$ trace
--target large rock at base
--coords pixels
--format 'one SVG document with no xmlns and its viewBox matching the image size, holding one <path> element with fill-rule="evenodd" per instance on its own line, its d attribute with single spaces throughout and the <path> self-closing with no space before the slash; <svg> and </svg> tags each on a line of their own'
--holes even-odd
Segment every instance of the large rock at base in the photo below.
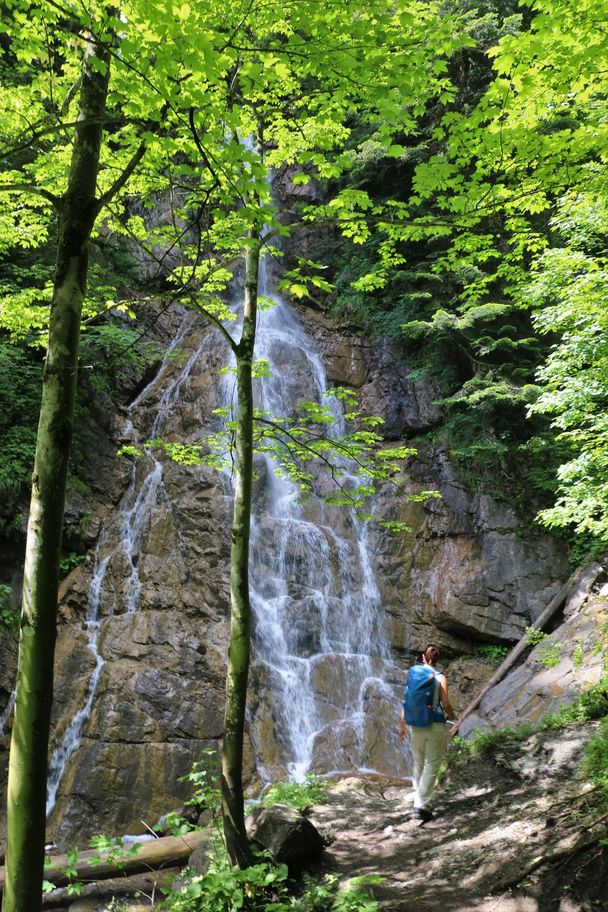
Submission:
<svg viewBox="0 0 608 912">
<path fill-rule="evenodd" d="M 250 839 L 267 849 L 275 863 L 286 863 L 290 869 L 297 869 L 317 860 L 321 855 L 324 845 L 324 839 L 311 821 L 296 810 L 286 805 L 277 804 L 268 808 L 256 807 L 246 819 L 247 833 Z"/>
</svg>

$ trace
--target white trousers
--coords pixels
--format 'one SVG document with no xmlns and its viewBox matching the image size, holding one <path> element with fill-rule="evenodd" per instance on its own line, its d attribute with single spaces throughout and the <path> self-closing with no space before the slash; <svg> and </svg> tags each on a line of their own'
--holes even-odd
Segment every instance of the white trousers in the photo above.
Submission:
<svg viewBox="0 0 608 912">
<path fill-rule="evenodd" d="M 411 745 L 414 763 L 413 777 L 414 781 L 414 808 L 424 808 L 429 801 L 435 787 L 441 763 L 447 748 L 447 733 L 445 723 L 434 723 L 428 727 L 409 726 Z"/>
</svg>

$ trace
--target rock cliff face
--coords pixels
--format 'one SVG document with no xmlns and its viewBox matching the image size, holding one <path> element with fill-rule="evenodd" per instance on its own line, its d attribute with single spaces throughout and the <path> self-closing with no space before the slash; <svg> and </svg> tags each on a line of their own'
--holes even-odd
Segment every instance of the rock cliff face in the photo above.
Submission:
<svg viewBox="0 0 608 912">
<path fill-rule="evenodd" d="M 223 402 L 218 372 L 226 360 L 225 348 L 199 318 L 173 308 L 157 325 L 164 338 L 178 337 L 171 355 L 127 408 L 113 416 L 113 439 L 100 441 L 99 452 L 91 455 L 91 474 L 110 481 L 87 508 L 90 549 L 84 562 L 65 580 L 62 588 L 53 730 L 56 800 L 51 820 L 51 833 L 63 842 L 93 831 L 132 831 L 182 801 L 190 789 L 180 780 L 205 747 L 216 744 L 222 733 L 224 659 L 227 641 L 230 481 L 201 466 L 182 466 L 148 453 L 138 458 L 111 456 L 124 440 L 146 441 L 151 435 L 190 444 L 218 424 L 212 410 Z M 509 643 L 519 638 L 527 624 L 538 615 L 567 574 L 561 553 L 549 539 L 523 540 L 514 512 L 484 496 L 471 497 L 457 480 L 443 451 L 434 446 L 421 451 L 404 472 L 397 489 L 379 491 L 376 508 L 381 515 L 407 521 L 412 530 L 408 536 L 369 529 L 368 547 L 392 659 L 384 671 L 389 698 L 370 688 L 362 697 L 366 765 L 395 774 L 407 774 L 407 762 L 395 736 L 403 660 L 431 638 L 450 655 L 470 654 L 478 643 Z M 395 349 L 384 341 L 365 341 L 349 326 L 336 326 L 317 312 L 298 315 L 322 357 L 329 383 L 354 386 L 365 409 L 384 418 L 387 438 L 398 442 L 438 421 L 434 389 L 415 380 Z M 277 775 L 285 768 L 279 755 L 275 701 L 262 666 L 253 666 L 250 711 L 257 727 L 256 750 L 265 752 L 264 768 Z M 335 679 L 319 661 L 312 686 L 323 705 L 327 727 L 315 750 L 315 765 L 322 771 L 332 766 L 332 726 L 337 726 L 336 704 L 348 698 L 348 662 L 340 665 L 343 694 L 337 698 Z M 304 627 L 314 645 L 315 630 L 295 558 L 287 585 L 296 606 L 292 624 Z M 472 661 L 460 678 L 462 701 L 481 673 Z M 310 383 L 303 366 L 286 379 L 307 399 Z M 409 503 L 406 495 L 430 488 L 440 489 L 443 498 L 422 503 Z M 256 496 L 263 505 L 268 481 L 260 462 Z M 246 778 L 256 780 L 256 756 L 247 744 Z M 272 573 L 274 554 L 261 546 L 268 572 Z M 346 520 L 324 515 L 323 521 L 341 529 Z M 73 716 L 89 704 L 78 728 Z"/>
<path fill-rule="evenodd" d="M 468 651 L 473 642 L 498 643 L 519 640 L 530 620 L 537 618 L 568 573 L 563 553 L 550 538 L 524 539 L 520 534 L 520 524 L 514 511 L 484 495 L 471 496 L 458 480 L 446 455 L 439 447 L 427 447 L 411 461 L 401 491 L 383 491 L 378 500 L 382 515 L 406 521 L 413 528 L 410 536 L 377 535 L 374 551 L 378 562 L 378 581 L 390 619 L 392 644 L 396 649 L 417 650 L 423 641 L 433 640 L 449 650 Z M 312 329 L 327 362 L 328 375 L 335 383 L 355 386 L 365 410 L 384 419 L 383 433 L 391 440 L 400 441 L 437 423 L 440 415 L 433 402 L 439 394 L 430 384 L 413 379 L 395 346 L 383 339 L 370 342 L 346 330 L 336 338 L 336 329 L 315 315 Z M 432 489 L 441 491 L 441 499 L 419 504 L 408 503 L 405 494 Z"/>
</svg>

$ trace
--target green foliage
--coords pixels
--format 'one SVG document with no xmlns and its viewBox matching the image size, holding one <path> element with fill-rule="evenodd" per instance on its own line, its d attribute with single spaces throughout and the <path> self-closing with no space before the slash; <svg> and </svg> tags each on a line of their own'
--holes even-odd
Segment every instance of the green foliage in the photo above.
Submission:
<svg viewBox="0 0 608 912">
<path fill-rule="evenodd" d="M 353 256 L 344 245 L 335 249 L 333 306 L 371 332 L 386 333 L 400 341 L 413 367 L 430 369 L 440 387 L 444 417 L 433 433 L 434 440 L 446 446 L 466 484 L 511 502 L 529 522 L 540 509 L 539 520 L 552 530 L 569 529 L 573 563 L 596 553 L 608 538 L 606 411 L 606 240 L 608 209 L 605 174 L 606 104 L 602 61 L 607 49 L 605 34 L 592 34 L 593 0 L 543 0 L 543 4 L 506 5 L 458 5 L 476 45 L 455 50 L 449 65 L 457 98 L 436 101 L 415 138 L 403 137 L 396 157 L 360 127 L 351 158 L 359 195 L 345 194 L 339 222 L 360 247 Z M 538 423 L 526 423 L 526 413 Z"/>
<path fill-rule="evenodd" d="M 566 725 L 581 723 L 608 716 L 608 676 L 604 676 L 601 680 L 579 696 L 570 704 L 561 708 L 555 713 L 544 716 L 539 724 L 541 729 L 561 728 Z"/>
<path fill-rule="evenodd" d="M 121 837 L 113 837 L 102 834 L 91 837 L 90 844 L 91 848 L 97 851 L 99 854 L 90 859 L 89 863 L 96 866 L 102 863 L 108 863 L 114 865 L 119 869 L 123 867 L 126 861 L 137 855 L 141 848 L 141 843 L 134 843 L 128 844 L 124 843 Z"/>
<path fill-rule="evenodd" d="M 448 764 L 465 763 L 472 759 L 491 755 L 496 748 L 508 743 L 526 740 L 534 731 L 534 727 L 530 724 L 525 724 L 514 729 L 510 727 L 486 731 L 476 731 L 470 739 L 466 739 L 456 736 L 450 740 L 448 751 Z"/>
<path fill-rule="evenodd" d="M 94 391 L 112 391 L 126 377 L 132 373 L 141 373 L 151 364 L 161 359 L 164 353 L 161 346 L 147 339 L 144 333 L 134 326 L 126 325 L 114 318 L 106 318 L 104 323 L 86 328 L 82 335 L 80 355 L 81 368 Z"/>
<path fill-rule="evenodd" d="M 586 533 L 580 533 L 572 532 L 569 537 L 570 546 L 569 551 L 569 560 L 572 565 L 577 566 L 600 559 L 606 554 L 606 542 L 594 535 Z"/>
<path fill-rule="evenodd" d="M 286 804 L 302 812 L 307 810 L 312 806 L 322 802 L 327 784 L 312 773 L 307 773 L 303 782 L 278 782 L 272 785 L 264 795 L 262 801 L 263 807 L 268 807 L 274 804 Z"/>
<path fill-rule="evenodd" d="M 539 308 L 535 321 L 541 332 L 559 338 L 538 374 L 543 387 L 542 393 L 530 410 L 551 416 L 560 439 L 566 441 L 571 450 L 571 458 L 559 467 L 557 499 L 555 505 L 539 514 L 542 522 L 549 527 L 572 527 L 578 533 L 598 542 L 608 542 L 606 483 L 608 468 L 606 453 L 608 446 L 605 402 L 608 391 L 608 349 L 604 340 L 608 324 L 605 304 L 608 282 L 606 260 L 594 252 L 608 235 L 608 200 L 594 198 L 589 193 L 565 198 L 553 221 L 569 246 L 549 248 L 537 261 L 527 292 Z"/>
<path fill-rule="evenodd" d="M 381 434 L 382 418 L 363 414 L 358 408 L 355 392 L 337 387 L 326 391 L 323 402 L 305 401 L 298 403 L 296 414 L 286 417 L 277 417 L 256 409 L 254 416 L 253 446 L 256 453 L 269 453 L 277 463 L 277 475 L 289 478 L 305 496 L 315 491 L 317 473 L 320 468 L 330 473 L 334 489 L 323 497 L 328 505 L 353 507 L 361 519 L 375 522 L 394 531 L 409 531 L 405 524 L 377 517 L 367 512 L 365 506 L 379 485 L 396 483 L 402 471 L 402 462 L 417 451 L 413 447 L 385 445 Z M 209 435 L 199 443 L 187 444 L 156 439 L 145 443 L 182 465 L 204 464 L 220 470 L 232 467 L 232 453 L 237 425 L 228 407 L 214 411 L 225 419 L 223 432 Z M 441 496 L 437 491 L 423 491 L 410 496 L 411 500 L 422 501 Z M 128 446 L 120 450 L 120 454 L 138 457 L 142 451 L 136 447 Z M 336 416 L 335 400 L 339 400 L 344 409 L 344 421 Z"/>
<path fill-rule="evenodd" d="M 531 626 L 527 627 L 525 632 L 526 638 L 526 642 L 531 646 L 535 646 L 543 642 L 548 638 L 548 634 L 538 628 Z"/>
<path fill-rule="evenodd" d="M 0 537 L 13 538 L 21 531 L 22 519 L 21 510 L 30 486 L 35 450 L 42 379 L 41 353 L 39 349 L 0 340 L 0 444 L 2 455 L 0 462 Z M 90 327 L 84 332 L 81 348 L 81 382 L 77 393 L 76 420 L 71 461 L 71 487 L 87 495 L 90 489 L 79 478 L 80 467 L 88 465 L 90 451 L 97 445 L 98 421 L 103 418 L 104 395 L 114 397 L 123 380 L 134 373 L 139 374 L 151 363 L 159 358 L 159 347 L 146 341 L 136 330 L 108 317 L 102 325 Z M 63 576 L 76 565 L 76 556 L 68 555 L 62 562 L 60 570 Z"/>
<path fill-rule="evenodd" d="M 255 864 L 243 870 L 230 866 L 223 841 L 219 811 L 221 803 L 217 754 L 214 749 L 207 749 L 188 775 L 182 778 L 193 785 L 193 796 L 187 803 L 201 811 L 206 810 L 211 813 L 207 830 L 209 838 L 205 844 L 210 864 L 205 874 L 198 876 L 187 870 L 166 894 L 162 907 L 174 912 L 278 912 L 376 912 L 377 906 L 366 886 L 379 882 L 379 878 L 355 878 L 345 887 L 339 887 L 338 878 L 332 874 L 318 880 L 306 876 L 300 881 L 289 880 L 287 866 L 273 864 L 264 852 L 256 854 Z M 266 793 L 262 804 L 285 803 L 302 810 L 322 800 L 324 784 L 311 774 L 304 783 L 278 783 Z M 175 820 L 176 835 L 184 831 L 185 820 Z"/>
<path fill-rule="evenodd" d="M 210 809 L 218 807 L 221 801 L 221 795 L 219 785 L 219 773 L 217 752 L 211 748 L 202 750 L 203 759 L 194 763 L 190 772 L 179 780 L 192 783 L 193 789 L 193 795 L 188 803 Z"/>
<path fill-rule="evenodd" d="M 163 817 L 162 821 L 155 825 L 154 829 L 161 834 L 167 831 L 173 836 L 179 836 L 199 829 L 199 827 L 186 818 L 176 812 L 171 812 Z"/>
<path fill-rule="evenodd" d="M 582 638 L 578 637 L 575 643 L 572 655 L 572 659 L 574 667 L 578 669 L 582 667 L 584 663 L 584 644 Z"/>
<path fill-rule="evenodd" d="M 121 838 L 104 835 L 97 835 L 90 838 L 90 848 L 96 850 L 97 854 L 87 856 L 87 864 L 94 866 L 104 863 L 114 865 L 118 872 L 125 864 L 127 860 L 137 855 L 141 848 L 141 843 L 125 844 Z M 80 896 L 84 889 L 84 884 L 76 879 L 78 875 L 77 867 L 81 852 L 77 847 L 73 847 L 67 851 L 67 863 L 61 870 L 62 876 L 68 880 L 67 889 L 68 895 Z M 55 883 L 45 879 L 43 883 L 43 893 L 49 893 L 56 889 Z M 53 865 L 51 856 L 45 856 L 45 869 L 47 870 Z"/>
<path fill-rule="evenodd" d="M 338 890 L 333 904 L 330 908 L 334 912 L 378 912 L 379 905 L 367 888 L 371 885 L 382 883 L 382 877 L 378 875 L 363 875 L 351 879 L 347 887 Z"/>
<path fill-rule="evenodd" d="M 475 654 L 488 659 L 494 664 L 498 665 L 507 655 L 509 651 L 509 648 L 505 646 L 500 646 L 493 644 L 489 644 L 476 647 Z"/>
<path fill-rule="evenodd" d="M 0 463 L 0 498 L 4 505 L 0 513 L 0 523 L 6 524 L 12 516 L 22 489 L 30 483 L 33 464 L 40 397 L 42 369 L 39 356 L 34 353 L 0 342 L 0 437 L 2 452 Z"/>
<path fill-rule="evenodd" d="M 549 635 L 538 628 L 532 626 L 526 628 L 526 641 L 531 646 L 536 646 L 544 644 L 540 650 L 537 650 L 534 656 L 538 662 L 548 668 L 554 668 L 559 664 L 562 658 L 563 650 L 563 644 L 556 642 L 549 642 Z"/>
<path fill-rule="evenodd" d="M 548 668 L 553 668 L 558 666 L 562 658 L 563 646 L 559 643 L 552 643 L 547 645 L 537 654 L 536 658 L 538 662 Z"/>
<path fill-rule="evenodd" d="M 604 718 L 600 723 L 598 731 L 589 741 L 586 746 L 582 767 L 582 773 L 589 780 L 604 790 L 608 790 L 608 718 Z"/>
<path fill-rule="evenodd" d="M 346 886 L 340 887 L 337 875 L 327 875 L 320 880 L 304 877 L 301 883 L 289 880 L 286 865 L 274 865 L 261 853 L 256 864 L 244 869 L 229 866 L 225 856 L 213 858 L 207 873 L 200 875 L 193 875 L 186 871 L 175 886 L 166 896 L 163 906 L 172 912 L 238 912 L 243 909 L 249 912 L 377 912 L 379 907 L 369 890 L 370 885 L 381 882 L 381 877 L 365 876 L 353 878 Z"/>
<path fill-rule="evenodd" d="M 0 584 L 0 637 L 5 636 L 16 637 L 19 627 L 19 610 L 12 602 L 12 590 L 10 586 L 4 584 Z"/>
<path fill-rule="evenodd" d="M 65 577 L 74 569 L 84 561 L 86 555 L 70 552 L 67 556 L 61 559 L 59 563 L 59 568 L 61 577 Z"/>
</svg>

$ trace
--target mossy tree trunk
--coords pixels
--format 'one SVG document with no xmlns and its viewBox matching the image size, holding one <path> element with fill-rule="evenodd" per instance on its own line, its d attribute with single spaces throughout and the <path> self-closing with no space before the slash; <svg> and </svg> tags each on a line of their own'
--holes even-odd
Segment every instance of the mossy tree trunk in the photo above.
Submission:
<svg viewBox="0 0 608 912">
<path fill-rule="evenodd" d="M 227 850 L 231 863 L 244 867 L 252 863 L 252 858 L 245 829 L 242 777 L 243 746 L 250 649 L 251 610 L 249 588 L 249 562 L 253 468 L 253 430 L 254 410 L 252 378 L 256 325 L 260 246 L 256 243 L 247 251 L 242 336 L 236 348 L 237 396 L 235 483 L 231 548 L 231 563 L 230 582 L 231 604 L 230 640 L 228 656 L 221 785 L 224 835 Z"/>
<path fill-rule="evenodd" d="M 73 426 L 81 313 L 87 279 L 89 239 L 99 207 L 95 194 L 109 77 L 109 50 L 91 41 L 85 45 L 78 115 L 66 192 L 58 201 L 58 245 L 38 432 L 27 536 L 15 711 L 10 750 L 8 786 L 6 875 L 2 912 L 34 912 L 41 909 L 46 815 L 46 789 L 50 719 L 52 700 L 59 567 L 67 474 Z M 92 57 L 103 63 L 90 67 Z"/>
</svg>

